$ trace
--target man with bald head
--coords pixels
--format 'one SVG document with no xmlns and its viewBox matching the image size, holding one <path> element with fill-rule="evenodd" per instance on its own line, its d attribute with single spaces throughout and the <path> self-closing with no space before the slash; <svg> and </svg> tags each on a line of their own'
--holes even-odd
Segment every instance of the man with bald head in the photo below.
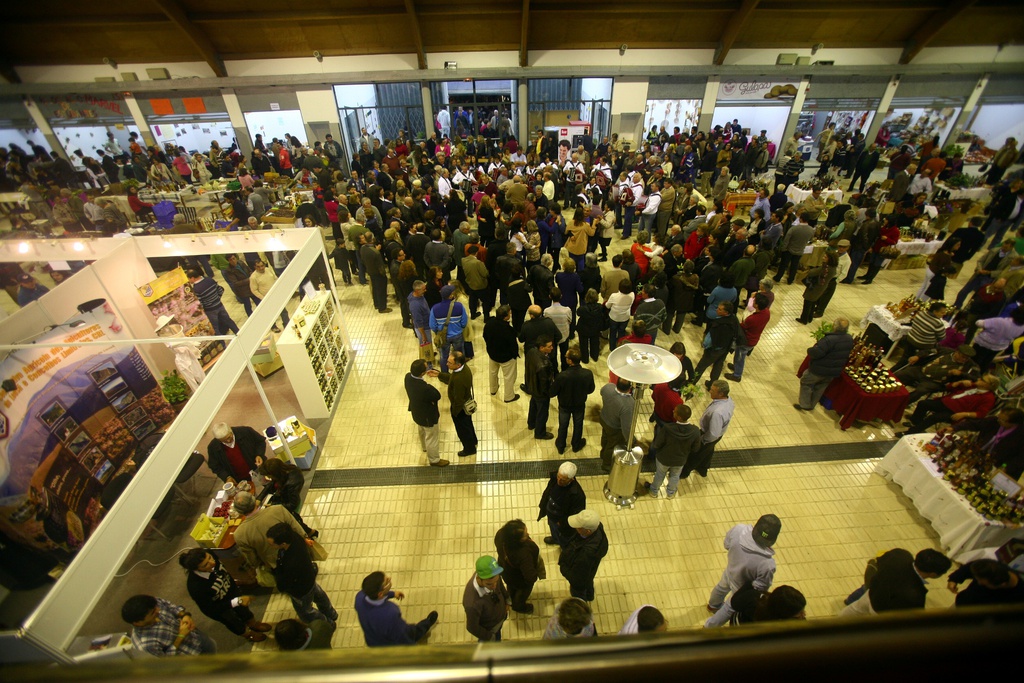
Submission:
<svg viewBox="0 0 1024 683">
<path fill-rule="evenodd" d="M 542 337 L 546 337 L 552 340 L 556 347 L 561 342 L 562 336 L 556 324 L 552 319 L 544 317 L 542 309 L 539 305 L 531 305 L 527 310 L 527 319 L 522 326 L 518 338 L 523 345 L 524 356 L 530 349 L 538 346 L 538 340 Z M 551 359 L 552 367 L 557 370 L 557 354 L 554 354 Z"/>
<path fill-rule="evenodd" d="M 834 378 L 840 375 L 849 357 L 854 341 L 848 331 L 850 321 L 842 316 L 834 321 L 832 331 L 825 335 L 813 346 L 808 349 L 807 354 L 811 361 L 800 381 L 799 403 L 794 404 L 795 409 L 809 411 L 814 409 L 826 389 Z"/>
</svg>

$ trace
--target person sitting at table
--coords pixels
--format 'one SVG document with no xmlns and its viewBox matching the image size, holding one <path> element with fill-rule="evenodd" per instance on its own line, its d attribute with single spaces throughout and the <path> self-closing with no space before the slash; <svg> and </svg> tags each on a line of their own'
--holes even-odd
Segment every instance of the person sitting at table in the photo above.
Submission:
<svg viewBox="0 0 1024 683">
<path fill-rule="evenodd" d="M 978 433 L 978 442 L 983 443 L 982 448 L 1008 476 L 1016 480 L 1024 473 L 1024 411 L 1017 408 L 1003 408 L 995 415 L 977 419 L 964 419 L 954 425 L 940 429 L 938 434 L 948 434 L 954 432 L 969 431 Z"/>
<path fill-rule="evenodd" d="M 138 189 L 132 185 L 127 188 L 127 197 L 129 206 L 135 214 L 137 219 L 141 221 L 152 220 L 156 220 L 152 210 L 154 205 L 140 200 L 138 196 Z"/>
<path fill-rule="evenodd" d="M 908 401 L 908 405 L 931 393 L 942 390 L 950 382 L 966 379 L 976 379 L 980 374 L 980 370 L 974 361 L 975 351 L 971 346 L 964 344 L 954 350 L 939 346 L 934 353 L 912 355 L 907 361 L 907 365 L 894 373 L 895 377 L 908 387 L 912 388 Z"/>
<path fill-rule="evenodd" d="M 954 424 L 964 419 L 985 417 L 995 404 L 996 400 L 994 391 L 1000 386 L 1000 379 L 994 375 L 987 374 L 975 381 L 963 380 L 947 385 L 949 391 L 939 398 L 922 400 L 917 405 L 908 422 L 910 428 L 907 433 L 922 433 L 937 422 L 945 422 Z"/>
<path fill-rule="evenodd" d="M 948 310 L 946 304 L 942 302 L 933 302 L 928 305 L 927 310 L 922 310 L 917 313 L 912 320 L 909 333 L 902 337 L 898 343 L 898 347 L 903 350 L 903 356 L 892 368 L 893 373 L 902 369 L 913 355 L 926 355 L 931 353 L 939 343 L 944 339 L 946 326 L 942 319 Z"/>
</svg>

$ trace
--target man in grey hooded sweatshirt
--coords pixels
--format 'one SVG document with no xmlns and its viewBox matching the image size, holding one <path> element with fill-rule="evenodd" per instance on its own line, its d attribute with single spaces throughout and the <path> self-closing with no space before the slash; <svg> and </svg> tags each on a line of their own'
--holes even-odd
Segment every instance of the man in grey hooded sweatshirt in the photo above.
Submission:
<svg viewBox="0 0 1024 683">
<path fill-rule="evenodd" d="M 718 627 L 728 623 L 734 611 L 727 597 L 749 582 L 758 590 L 765 592 L 771 587 L 776 567 L 773 547 L 781 530 L 781 522 L 776 515 L 767 514 L 760 517 L 754 525 L 738 524 L 725 535 L 724 546 L 728 553 L 728 563 L 717 586 L 712 590 L 707 607 L 714 614 L 704 622 L 705 627 Z"/>
</svg>

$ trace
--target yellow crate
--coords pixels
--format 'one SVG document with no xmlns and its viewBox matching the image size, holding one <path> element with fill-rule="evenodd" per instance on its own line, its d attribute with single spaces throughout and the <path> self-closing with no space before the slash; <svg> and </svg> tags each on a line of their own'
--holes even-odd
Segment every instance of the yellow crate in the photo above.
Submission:
<svg viewBox="0 0 1024 683">
<path fill-rule="evenodd" d="M 211 548 L 218 547 L 226 534 L 228 529 L 227 519 L 220 517 L 210 517 L 203 513 L 190 534 L 200 547 Z M 207 534 L 208 530 L 213 530 L 212 536 Z"/>
</svg>

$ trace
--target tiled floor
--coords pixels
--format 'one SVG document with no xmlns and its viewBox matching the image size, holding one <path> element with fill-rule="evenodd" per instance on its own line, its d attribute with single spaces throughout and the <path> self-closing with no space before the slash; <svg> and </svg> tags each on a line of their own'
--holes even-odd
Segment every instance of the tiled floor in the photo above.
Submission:
<svg viewBox="0 0 1024 683">
<path fill-rule="evenodd" d="M 318 470 L 377 469 L 369 474 L 387 480 L 390 471 L 396 485 L 310 489 L 303 513 L 333 556 L 321 564 L 321 582 L 341 612 L 334 644 L 338 649 L 364 646 L 351 602 L 365 574 L 380 569 L 391 574 L 396 589 L 407 592 L 402 610 L 410 622 L 437 608 L 441 616 L 430 643 L 469 643 L 460 598 L 477 556 L 493 553 L 493 534 L 508 519 L 523 518 L 536 540 L 546 535 L 546 525 L 535 521 L 544 479 L 517 478 L 456 484 L 451 471 L 426 470 L 430 483 L 397 485 L 404 478 L 400 468 L 426 466 L 407 407 L 402 380 L 416 354 L 413 335 L 402 327 L 398 312 L 382 315 L 372 309 L 369 289 L 358 285 L 340 290 L 348 330 L 356 348 L 355 365 L 318 463 Z M 872 474 L 872 460 L 857 457 L 855 447 L 850 460 L 714 469 L 708 478 L 684 482 L 675 500 L 640 500 L 634 510 L 618 511 L 601 496 L 604 477 L 581 476 L 590 505 L 602 513 L 611 547 L 598 573 L 594 611 L 600 633 L 616 632 L 634 608 L 648 602 L 662 608 L 673 630 L 698 627 L 706 616 L 704 604 L 724 565 L 723 535 L 733 525 L 772 511 L 783 519 L 776 584 L 792 583 L 807 595 L 809 617 L 834 616 L 844 596 L 860 584 L 865 562 L 880 551 L 900 545 L 913 551 L 936 546 L 936 537 L 895 486 Z M 795 322 L 801 306 L 801 286 L 778 286 L 771 324 L 750 360 L 742 383 L 732 385 L 737 412 L 720 449 L 759 449 L 779 446 L 849 444 L 892 439 L 890 428 L 861 424 L 842 432 L 833 413 L 798 413 L 791 406 L 798 392 L 797 368 L 812 340 L 808 328 Z M 558 462 L 553 442 L 537 442 L 525 428 L 527 400 L 506 404 L 488 395 L 486 356 L 481 338 L 471 366 L 481 407 L 474 419 L 480 440 L 479 454 L 462 462 L 454 455 L 459 445 L 442 399 L 441 450 L 454 467 L 492 463 Z M 869 305 L 901 298 L 915 290 L 924 271 L 883 271 L 871 287 L 840 285 L 825 319 L 846 315 L 856 327 Z M 549 577 L 536 585 L 533 616 L 513 615 L 503 633 L 506 639 L 538 639 L 557 602 L 568 596 L 568 587 L 557 571 L 557 551 L 541 545 Z M 594 394 L 584 431 L 589 443 L 579 458 L 597 458 L 600 429 L 596 416 L 600 401 Z M 659 336 L 661 347 L 683 339 L 691 355 L 699 357 L 699 329 L 688 324 L 680 335 Z M 273 596 L 265 618 L 271 621 L 293 615 L 287 599 Z M 949 605 L 952 597 L 937 584 L 928 597 L 936 605 Z M 604 359 L 591 366 L 599 386 L 608 378 Z M 696 415 L 706 407 L 707 397 L 692 402 Z M 641 421 L 642 440 L 650 437 L 648 422 Z"/>
</svg>

